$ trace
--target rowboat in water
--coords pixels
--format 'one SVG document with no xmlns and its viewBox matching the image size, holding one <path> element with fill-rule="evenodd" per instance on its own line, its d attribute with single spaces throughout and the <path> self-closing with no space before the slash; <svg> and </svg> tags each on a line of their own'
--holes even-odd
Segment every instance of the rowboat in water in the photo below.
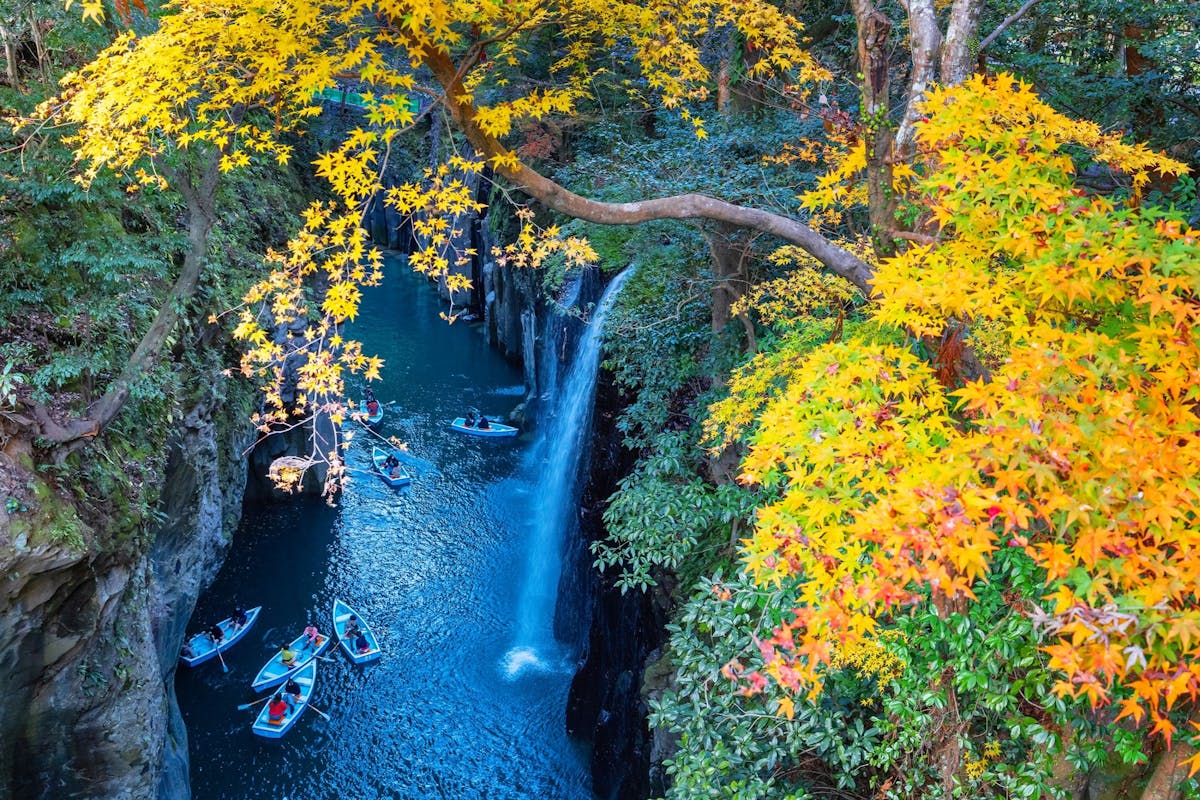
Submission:
<svg viewBox="0 0 1200 800">
<path fill-rule="evenodd" d="M 382 656 L 377 637 L 356 611 L 339 599 L 334 599 L 333 610 L 334 629 L 344 650 L 354 663 L 360 664 L 375 660 Z M 360 651 L 356 644 L 356 637 L 347 638 L 346 629 L 353 616 L 367 643 L 367 648 Z"/>
<path fill-rule="evenodd" d="M 519 432 L 518 428 L 494 422 L 489 421 L 489 427 L 483 428 L 467 425 L 465 417 L 458 417 L 450 423 L 451 429 L 463 433 L 476 436 L 495 438 L 516 436 Z"/>
<path fill-rule="evenodd" d="M 186 665 L 193 667 L 217 657 L 218 652 L 224 652 L 244 636 L 256 620 L 261 610 L 261 606 L 246 610 L 247 621 L 245 625 L 235 628 L 231 617 L 217 623 L 224 634 L 222 641 L 215 647 L 212 637 L 205 631 L 195 634 L 187 640 L 179 659 Z M 190 648 L 191 655 L 186 655 Z"/>
<path fill-rule="evenodd" d="M 351 415 L 361 415 L 359 419 L 369 426 L 373 426 L 379 423 L 383 419 L 384 413 L 383 403 L 378 404 L 375 414 L 370 414 L 367 409 L 367 403 L 365 400 L 357 404 L 353 399 L 347 399 L 347 408 Z"/>
<path fill-rule="evenodd" d="M 293 725 L 307 707 L 314 688 L 317 664 L 315 660 L 311 661 L 295 675 L 294 679 L 301 689 L 300 700 L 289 703 L 290 707 L 281 720 L 275 721 L 270 720 L 270 701 L 264 704 L 252 726 L 252 733 L 268 738 L 281 738 Z"/>
<path fill-rule="evenodd" d="M 362 410 L 362 413 L 367 414 L 367 425 L 379 425 L 379 421 L 383 419 L 383 403 L 376 402 L 376 413 L 372 414 L 367 409 L 367 402 L 365 398 L 359 406 Z"/>
<path fill-rule="evenodd" d="M 281 684 L 295 675 L 329 647 L 332 637 L 323 634 L 318 637 L 315 645 L 309 644 L 306 636 L 302 634 L 292 641 L 289 647 L 297 655 L 291 667 L 282 663 L 282 651 L 278 652 L 261 669 L 252 683 L 252 690 L 262 691 Z"/>
<path fill-rule="evenodd" d="M 394 470 L 388 469 L 385 464 L 389 453 L 378 447 L 373 447 L 372 457 L 377 474 L 391 487 L 400 487 L 411 483 L 411 477 L 402 465 L 398 465 Z M 399 452 L 391 451 L 398 459 Z"/>
</svg>

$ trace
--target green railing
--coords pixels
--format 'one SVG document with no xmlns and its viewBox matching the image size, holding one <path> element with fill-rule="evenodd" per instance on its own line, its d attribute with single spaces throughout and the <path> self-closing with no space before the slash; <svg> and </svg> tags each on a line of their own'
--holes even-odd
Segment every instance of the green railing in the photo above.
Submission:
<svg viewBox="0 0 1200 800">
<path fill-rule="evenodd" d="M 314 100 L 331 102 L 359 108 L 366 108 L 367 104 L 363 95 L 357 92 L 336 88 L 331 88 L 320 91 L 314 96 Z M 408 98 L 409 106 L 414 114 L 419 113 L 419 102 L 413 98 Z"/>
</svg>

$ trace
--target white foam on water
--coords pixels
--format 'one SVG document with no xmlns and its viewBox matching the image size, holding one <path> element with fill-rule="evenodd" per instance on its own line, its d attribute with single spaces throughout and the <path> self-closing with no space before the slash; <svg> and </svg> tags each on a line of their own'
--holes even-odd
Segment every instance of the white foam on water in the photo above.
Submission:
<svg viewBox="0 0 1200 800">
<path fill-rule="evenodd" d="M 516 647 L 506 653 L 502 662 L 504 674 L 510 679 L 514 679 L 520 676 L 523 672 L 530 671 L 544 672 L 547 668 L 534 650 L 528 647 Z"/>
</svg>

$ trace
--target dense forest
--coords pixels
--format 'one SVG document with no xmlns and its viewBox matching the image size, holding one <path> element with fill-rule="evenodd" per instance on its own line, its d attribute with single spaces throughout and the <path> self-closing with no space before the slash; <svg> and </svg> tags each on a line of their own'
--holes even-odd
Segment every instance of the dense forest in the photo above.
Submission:
<svg viewBox="0 0 1200 800">
<path fill-rule="evenodd" d="M 611 591 L 644 594 L 662 617 L 662 642 L 643 665 L 652 796 L 754 798 L 1172 798 L 1200 796 L 1200 511 L 1200 195 L 1200 6 L 1193 0 L 701 0 L 649 2 L 513 0 L 178 0 L 171 2 L 4 0 L 0 12 L 5 68 L 0 82 L 0 549 L 88 554 L 92 565 L 130 564 L 153 548 L 172 433 L 202 403 L 220 397 L 223 426 L 312 431 L 307 447 L 272 464 L 276 484 L 295 488 L 314 470 L 331 498 L 344 472 L 336 447 L 320 442 L 322 420 L 345 420 L 346 382 L 375 379 L 389 367 L 344 332 L 384 265 L 362 222 L 366 207 L 384 204 L 413 231 L 409 266 L 443 285 L 451 324 L 474 296 L 468 263 L 477 257 L 536 274 L 546 293 L 586 265 L 634 270 L 607 323 L 605 351 L 626 465 L 590 554 Z M 338 87 L 362 95 L 361 120 L 321 113 L 320 94 Z M 476 254 L 461 229 L 487 207 L 495 251 Z M 4 726 L 24 724 L 9 704 Z"/>
</svg>

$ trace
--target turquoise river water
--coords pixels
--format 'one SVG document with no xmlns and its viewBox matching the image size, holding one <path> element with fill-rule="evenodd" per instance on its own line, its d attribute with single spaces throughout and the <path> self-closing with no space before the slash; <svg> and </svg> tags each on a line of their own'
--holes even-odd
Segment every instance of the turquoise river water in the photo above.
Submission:
<svg viewBox="0 0 1200 800">
<path fill-rule="evenodd" d="M 226 653 L 227 674 L 216 661 L 179 671 L 176 687 L 189 734 L 192 786 L 196 800 L 335 798 L 542 798 L 584 800 L 592 797 L 585 748 L 566 736 L 563 716 L 575 659 L 570 645 L 545 643 L 555 657 L 514 673 L 511 655 L 534 529 L 540 506 L 537 473 L 529 464 L 530 440 L 482 440 L 451 433 L 445 423 L 469 406 L 496 415 L 507 413 L 523 395 L 520 371 L 486 346 L 478 330 L 462 322 L 449 326 L 436 315 L 441 306 L 432 288 L 393 258 L 385 285 L 369 290 L 351 333 L 387 361 L 383 380 L 372 385 L 387 411 L 378 432 L 407 441 L 412 486 L 393 490 L 369 473 L 369 436 L 357 435 L 346 452 L 352 478 L 335 509 L 314 498 L 248 505 L 225 566 L 199 602 L 189 632 L 227 615 L 234 604 L 264 607 L 254 630 Z M 260 739 L 249 732 L 255 710 L 237 711 L 237 705 L 256 699 L 248 683 L 281 643 L 297 635 L 310 617 L 327 631 L 334 596 L 358 608 L 379 634 L 384 654 L 379 662 L 356 668 L 336 649 L 318 665 L 313 705 L 330 715 L 329 722 L 308 710 L 282 741 Z"/>
</svg>

